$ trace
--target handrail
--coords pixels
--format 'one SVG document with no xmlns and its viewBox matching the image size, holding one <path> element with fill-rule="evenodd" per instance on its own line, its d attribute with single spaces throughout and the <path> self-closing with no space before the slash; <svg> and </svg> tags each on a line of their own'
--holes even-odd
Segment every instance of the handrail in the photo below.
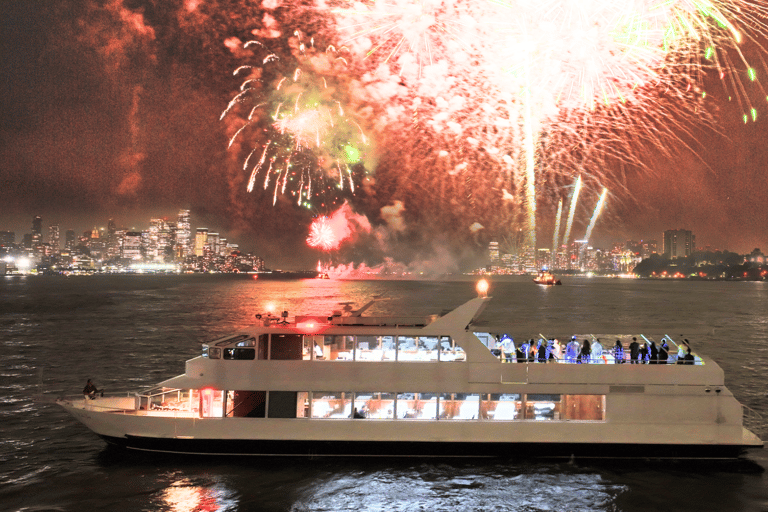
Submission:
<svg viewBox="0 0 768 512">
<path fill-rule="evenodd" d="M 764 436 L 760 435 L 766 431 L 766 427 L 764 419 L 760 413 L 745 405 L 741 404 L 742 408 L 742 422 L 743 426 L 760 437 L 761 438 Z"/>
</svg>

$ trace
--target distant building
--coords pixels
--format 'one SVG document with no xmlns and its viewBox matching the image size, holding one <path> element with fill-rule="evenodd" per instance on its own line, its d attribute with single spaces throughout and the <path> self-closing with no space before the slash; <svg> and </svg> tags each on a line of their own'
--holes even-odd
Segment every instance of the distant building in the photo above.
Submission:
<svg viewBox="0 0 768 512">
<path fill-rule="evenodd" d="M 139 260 L 143 257 L 141 251 L 142 233 L 141 232 L 130 231 L 132 232 L 126 232 L 123 241 L 121 249 L 121 257 L 125 259 L 134 260 Z"/>
<path fill-rule="evenodd" d="M 197 228 L 196 232 L 194 250 L 194 256 L 204 256 L 205 248 L 208 243 L 208 228 Z"/>
<path fill-rule="evenodd" d="M 663 232 L 663 254 L 670 259 L 689 256 L 695 252 L 695 237 L 690 230 L 677 229 L 679 230 L 668 230 Z"/>
<path fill-rule="evenodd" d="M 0 231 L 0 246 L 4 246 L 7 247 L 15 244 L 15 232 L 7 231 Z"/>
<path fill-rule="evenodd" d="M 500 261 L 499 244 L 495 241 L 491 241 L 489 244 L 489 260 L 492 265 L 498 265 Z"/>
<path fill-rule="evenodd" d="M 211 252 L 214 256 L 220 256 L 220 234 L 215 232 L 208 232 L 207 243 L 210 248 Z"/>
<path fill-rule="evenodd" d="M 76 238 L 74 230 L 70 229 L 65 232 L 65 250 L 69 252 L 73 251 L 76 245 Z"/>
<path fill-rule="evenodd" d="M 54 256 L 59 254 L 61 249 L 60 244 L 60 231 L 58 225 L 49 225 L 49 231 L 48 242 L 50 246 L 51 251 Z"/>
<path fill-rule="evenodd" d="M 183 209 L 178 212 L 176 235 L 176 253 L 178 257 L 183 258 L 189 256 L 192 252 L 190 216 L 190 210 Z"/>
</svg>

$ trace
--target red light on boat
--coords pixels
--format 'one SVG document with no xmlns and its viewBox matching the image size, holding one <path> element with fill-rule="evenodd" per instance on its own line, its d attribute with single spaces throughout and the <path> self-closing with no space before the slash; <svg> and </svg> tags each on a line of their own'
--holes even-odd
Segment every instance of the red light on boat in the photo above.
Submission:
<svg viewBox="0 0 768 512">
<path fill-rule="evenodd" d="M 316 333 L 320 327 L 317 322 L 311 321 L 307 322 L 298 323 L 296 327 L 301 331 L 309 334 Z"/>
</svg>

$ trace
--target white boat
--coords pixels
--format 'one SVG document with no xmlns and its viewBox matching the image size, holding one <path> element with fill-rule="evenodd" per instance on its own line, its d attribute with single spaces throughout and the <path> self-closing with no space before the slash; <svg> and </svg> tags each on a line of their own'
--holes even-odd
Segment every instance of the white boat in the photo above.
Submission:
<svg viewBox="0 0 768 512">
<path fill-rule="evenodd" d="M 60 399 L 56 402 L 108 443 L 133 450 L 195 454 L 276 455 L 538 457 L 735 458 L 749 448 L 763 447 L 763 442 L 743 425 L 743 408 L 726 387 L 722 369 L 712 360 L 697 354 L 695 364 L 619 364 L 611 357 L 600 358 L 604 364 L 571 364 L 560 362 L 510 364 L 492 353 L 493 336 L 472 331 L 473 322 L 490 299 L 483 293 L 443 316 L 386 318 L 362 315 L 372 302 L 357 310 L 338 311 L 327 317 L 260 317 L 256 326 L 202 345 L 202 354 L 186 362 L 185 373 L 158 384 L 156 388 L 126 396 Z M 625 350 L 630 338 L 623 337 Z"/>
</svg>

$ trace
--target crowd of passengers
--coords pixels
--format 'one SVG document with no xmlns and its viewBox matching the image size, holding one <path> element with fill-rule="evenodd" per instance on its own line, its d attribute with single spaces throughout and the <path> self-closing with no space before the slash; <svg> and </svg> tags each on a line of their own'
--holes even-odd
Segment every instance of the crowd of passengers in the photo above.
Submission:
<svg viewBox="0 0 768 512">
<path fill-rule="evenodd" d="M 666 338 L 657 345 L 653 340 L 640 342 L 634 337 L 626 350 L 619 338 L 609 350 L 604 348 L 598 337 L 591 342 L 585 338 L 581 344 L 574 335 L 568 343 L 564 343 L 555 338 L 534 340 L 530 339 L 517 346 L 511 337 L 505 334 L 494 338 L 494 347 L 489 347 L 494 355 L 500 358 L 502 362 L 534 363 L 559 362 L 579 364 L 591 363 L 640 364 L 695 364 L 695 358 L 692 354 L 688 340 L 684 339 L 677 344 L 677 353 L 671 353 Z"/>
</svg>

